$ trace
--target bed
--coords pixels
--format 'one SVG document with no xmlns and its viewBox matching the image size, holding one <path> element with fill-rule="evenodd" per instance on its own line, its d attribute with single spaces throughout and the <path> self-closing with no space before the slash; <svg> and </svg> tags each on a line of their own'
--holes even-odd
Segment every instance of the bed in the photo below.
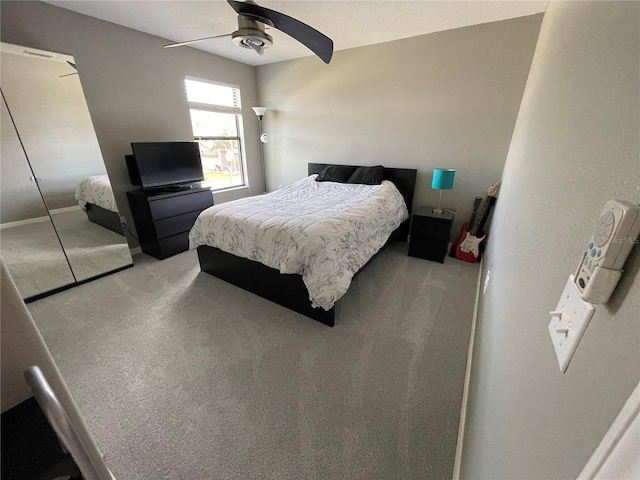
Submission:
<svg viewBox="0 0 640 480">
<path fill-rule="evenodd" d="M 120 218 L 110 181 L 107 175 L 95 175 L 82 179 L 77 185 L 75 197 L 81 207 L 85 212 L 89 220 L 120 235 L 124 235 Z"/>
<path fill-rule="evenodd" d="M 335 326 L 335 302 L 346 292 L 353 277 L 393 239 L 406 241 L 417 170 L 377 167 L 384 181 L 375 186 L 315 181 L 316 175 L 326 173 L 326 167 L 359 168 L 352 166 L 311 163 L 308 167 L 309 176 L 293 185 L 265 195 L 243 199 L 214 206 L 201 213 L 190 233 L 190 248 L 197 248 L 201 270 L 329 326 Z M 289 210 L 295 210 L 295 216 L 290 216 Z"/>
</svg>

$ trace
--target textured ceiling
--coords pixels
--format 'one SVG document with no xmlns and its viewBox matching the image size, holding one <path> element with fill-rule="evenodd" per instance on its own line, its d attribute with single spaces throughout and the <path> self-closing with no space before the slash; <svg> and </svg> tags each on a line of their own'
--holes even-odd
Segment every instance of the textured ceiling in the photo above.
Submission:
<svg viewBox="0 0 640 480">
<path fill-rule="evenodd" d="M 428 33 L 540 13 L 545 11 L 548 1 L 434 1 L 420 0 L 408 1 L 358 0 L 257 0 L 260 5 L 286 14 L 312 26 L 334 40 L 334 50 L 340 50 L 420 35 Z M 63 1 L 53 0 L 48 3 L 160 37 L 175 42 L 233 32 L 237 26 L 236 14 L 225 0 L 196 1 L 184 0 L 173 1 L 133 0 L 85 1 Z M 283 33 L 271 28 L 268 33 L 274 38 L 274 45 L 261 56 L 233 44 L 229 37 L 207 40 L 186 48 L 195 48 L 251 65 L 260 65 L 313 55 L 308 49 Z"/>
</svg>

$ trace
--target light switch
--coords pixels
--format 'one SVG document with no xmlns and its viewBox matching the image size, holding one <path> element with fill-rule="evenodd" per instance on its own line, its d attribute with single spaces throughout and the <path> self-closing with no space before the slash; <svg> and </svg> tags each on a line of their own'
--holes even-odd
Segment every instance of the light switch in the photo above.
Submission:
<svg viewBox="0 0 640 480">
<path fill-rule="evenodd" d="M 551 318 L 548 328 L 561 371 L 565 372 L 570 361 L 585 330 L 595 310 L 593 305 L 582 300 L 580 294 L 574 284 L 574 275 L 570 275 L 561 296 L 557 306 L 554 311 L 550 312 Z"/>
</svg>

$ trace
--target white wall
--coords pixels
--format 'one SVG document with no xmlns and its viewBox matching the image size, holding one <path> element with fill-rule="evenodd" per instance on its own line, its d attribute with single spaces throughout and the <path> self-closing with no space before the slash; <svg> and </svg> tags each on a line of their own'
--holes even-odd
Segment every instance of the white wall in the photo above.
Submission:
<svg viewBox="0 0 640 480">
<path fill-rule="evenodd" d="M 335 52 L 329 66 L 313 57 L 257 67 L 260 104 L 270 109 L 265 116 L 264 125 L 271 138 L 265 149 L 267 185 L 270 190 L 290 183 L 306 175 L 308 162 L 356 164 L 417 168 L 418 174 L 414 205 L 437 205 L 438 193 L 430 188 L 433 167 L 453 168 L 457 170 L 454 189 L 443 193 L 443 207 L 457 209 L 456 224 L 468 221 L 475 196 L 484 196 L 489 185 L 501 176 L 533 54 L 542 14 L 463 28 L 380 44 Z"/>
<path fill-rule="evenodd" d="M 166 40 L 40 2 L 1 1 L 0 35 L 3 42 L 66 53 L 74 56 L 95 130 L 121 213 L 127 217 L 129 225 L 134 227 L 125 192 L 134 188 L 129 182 L 123 155 L 131 152 L 129 143 L 144 141 L 187 141 L 193 139 L 184 85 L 184 76 L 188 75 L 240 86 L 242 97 L 249 184 L 255 193 L 261 193 L 262 179 L 257 119 L 251 108 L 257 101 L 255 70 L 256 68 L 190 48 L 162 49 Z"/>
<path fill-rule="evenodd" d="M 504 180 L 495 211 L 485 264 L 491 279 L 479 309 L 462 464 L 462 479 L 575 479 L 640 379 L 640 246 L 633 249 L 624 275 L 609 304 L 599 305 L 565 375 L 560 372 L 547 330 L 549 311 L 555 308 L 568 275 L 574 271 L 604 203 L 614 197 L 640 204 L 640 2 L 550 2 L 541 27 L 539 40 L 505 167 Z"/>
</svg>

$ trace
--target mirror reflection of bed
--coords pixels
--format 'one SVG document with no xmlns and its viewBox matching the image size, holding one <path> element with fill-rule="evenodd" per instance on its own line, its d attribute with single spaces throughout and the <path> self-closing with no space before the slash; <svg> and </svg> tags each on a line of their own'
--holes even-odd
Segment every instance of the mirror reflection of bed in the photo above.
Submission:
<svg viewBox="0 0 640 480">
<path fill-rule="evenodd" d="M 2 137 L 1 147 L 0 252 L 23 297 L 28 300 L 132 265 L 132 258 L 120 223 L 118 210 L 93 127 L 73 58 L 67 55 L 1 43 Z"/>
</svg>

